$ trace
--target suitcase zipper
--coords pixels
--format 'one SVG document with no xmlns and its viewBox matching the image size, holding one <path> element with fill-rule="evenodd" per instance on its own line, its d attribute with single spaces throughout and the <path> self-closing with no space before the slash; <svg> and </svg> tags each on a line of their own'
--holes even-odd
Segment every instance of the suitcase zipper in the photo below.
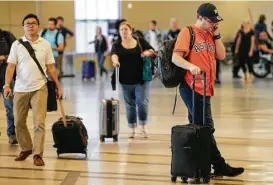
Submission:
<svg viewBox="0 0 273 185">
<path fill-rule="evenodd" d="M 196 129 L 196 137 L 199 138 L 200 136 L 200 129 Z"/>
</svg>

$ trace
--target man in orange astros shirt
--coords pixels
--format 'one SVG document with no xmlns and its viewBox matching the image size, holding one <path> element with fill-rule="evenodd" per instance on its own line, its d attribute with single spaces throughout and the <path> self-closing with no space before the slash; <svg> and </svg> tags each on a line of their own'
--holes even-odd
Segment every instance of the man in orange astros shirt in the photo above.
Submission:
<svg viewBox="0 0 273 185">
<path fill-rule="evenodd" d="M 205 121 L 206 125 L 210 126 L 212 131 L 211 156 L 215 176 L 227 176 L 231 177 L 239 175 L 244 172 L 244 168 L 235 168 L 226 163 L 217 147 L 215 139 L 213 135 L 214 131 L 214 124 L 211 112 L 211 103 L 210 99 L 214 94 L 214 89 L 216 66 L 216 58 L 222 61 L 225 57 L 225 48 L 221 40 L 219 22 L 223 20 L 218 14 L 216 7 L 213 4 L 205 3 L 198 8 L 197 15 L 198 20 L 192 27 L 195 34 L 195 40 L 193 48 L 190 52 L 189 50 L 190 40 L 190 34 L 188 28 L 183 28 L 179 34 L 176 42 L 172 59 L 173 63 L 182 68 L 186 69 L 187 71 L 184 78 L 185 82 L 180 85 L 180 94 L 188 110 L 190 123 L 192 123 L 192 87 L 191 87 L 193 75 L 198 75 L 195 77 L 202 77 L 199 72 L 203 71 L 206 72 L 207 83 L 206 84 L 206 95 L 205 102 L 206 106 L 205 113 Z M 197 80 L 195 86 L 195 124 L 202 125 L 203 123 L 203 108 L 202 110 L 203 102 L 203 81 Z M 184 60 L 187 55 L 189 60 L 189 61 Z"/>
</svg>

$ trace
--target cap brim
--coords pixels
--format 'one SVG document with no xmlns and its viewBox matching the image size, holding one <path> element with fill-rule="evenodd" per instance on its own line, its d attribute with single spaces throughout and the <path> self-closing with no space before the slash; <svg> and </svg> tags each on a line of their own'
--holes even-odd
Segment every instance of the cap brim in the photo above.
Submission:
<svg viewBox="0 0 273 185">
<path fill-rule="evenodd" d="M 214 16 L 216 17 L 209 17 L 210 20 L 215 23 L 222 21 L 223 21 L 222 17 L 218 16 Z"/>
</svg>

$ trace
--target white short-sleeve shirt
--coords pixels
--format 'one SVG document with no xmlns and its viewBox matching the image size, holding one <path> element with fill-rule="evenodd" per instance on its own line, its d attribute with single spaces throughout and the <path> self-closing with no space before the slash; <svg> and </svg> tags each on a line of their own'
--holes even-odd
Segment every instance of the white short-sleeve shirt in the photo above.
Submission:
<svg viewBox="0 0 273 185">
<path fill-rule="evenodd" d="M 31 92 L 35 91 L 39 89 L 46 83 L 46 79 L 39 69 L 37 65 L 30 55 L 26 48 L 17 40 L 12 44 L 12 45 L 8 59 L 8 63 L 16 64 L 16 79 L 15 83 L 14 92 Z M 27 40 L 25 36 L 21 38 L 24 41 L 28 41 L 34 49 L 36 57 L 40 64 L 46 75 L 46 64 L 54 64 L 55 62 L 52 51 L 50 43 L 41 37 L 40 37 L 34 42 Z"/>
</svg>

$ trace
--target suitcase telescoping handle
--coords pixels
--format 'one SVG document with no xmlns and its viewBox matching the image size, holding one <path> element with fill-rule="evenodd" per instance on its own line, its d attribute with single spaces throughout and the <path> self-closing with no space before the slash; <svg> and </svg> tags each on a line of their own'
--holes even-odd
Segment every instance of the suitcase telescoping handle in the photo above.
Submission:
<svg viewBox="0 0 273 185">
<path fill-rule="evenodd" d="M 195 122 L 195 84 L 196 80 L 203 80 L 204 84 L 203 82 L 203 116 L 202 114 L 203 120 L 203 125 L 205 125 L 205 112 L 206 108 L 205 106 L 206 90 L 206 72 L 202 71 L 201 70 L 201 75 L 203 75 L 203 78 L 199 78 L 194 75 L 193 74 L 192 90 L 193 88 L 192 93 L 192 105 L 193 103 L 192 112 L 193 112 L 192 115 L 192 120 L 194 124 Z"/>
<path fill-rule="evenodd" d="M 115 79 L 116 93 L 116 99 L 119 100 L 119 67 L 116 67 L 115 70 L 115 78 L 116 80 Z"/>
<path fill-rule="evenodd" d="M 62 100 L 62 98 L 58 100 L 60 109 L 61 110 L 61 114 L 63 119 L 64 126 L 67 127 L 67 124 L 64 110 Z"/>
</svg>

